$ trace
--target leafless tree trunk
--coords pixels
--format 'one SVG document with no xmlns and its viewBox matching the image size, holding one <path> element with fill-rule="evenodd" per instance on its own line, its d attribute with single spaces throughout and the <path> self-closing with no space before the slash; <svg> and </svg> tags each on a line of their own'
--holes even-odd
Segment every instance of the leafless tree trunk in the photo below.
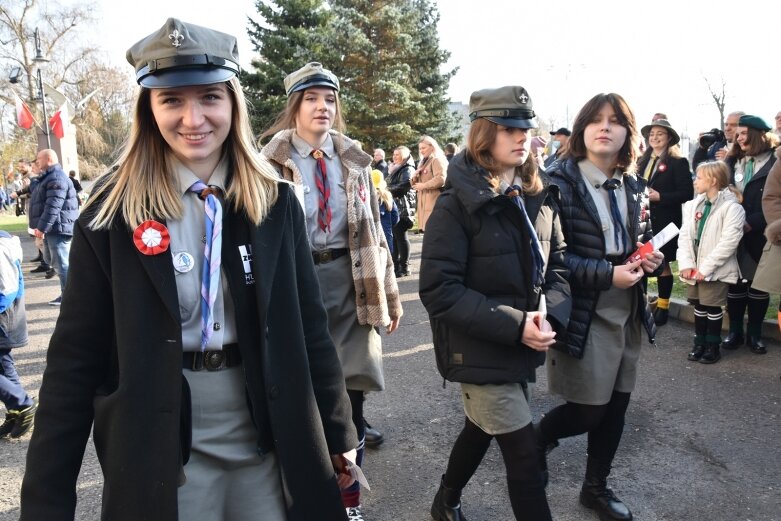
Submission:
<svg viewBox="0 0 781 521">
<path fill-rule="evenodd" d="M 726 98 L 726 83 L 722 76 L 721 81 L 721 85 L 720 90 L 715 90 L 706 76 L 703 75 L 703 78 L 706 83 L 710 94 L 719 112 L 719 117 L 720 127 L 723 132 L 724 128 L 725 112 Z"/>
</svg>

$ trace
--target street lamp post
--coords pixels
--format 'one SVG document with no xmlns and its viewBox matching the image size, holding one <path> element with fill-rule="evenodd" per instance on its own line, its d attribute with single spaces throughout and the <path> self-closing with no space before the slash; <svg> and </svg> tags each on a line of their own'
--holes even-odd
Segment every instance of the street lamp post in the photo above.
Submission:
<svg viewBox="0 0 781 521">
<path fill-rule="evenodd" d="M 43 65 L 49 61 L 49 60 L 44 57 L 41 50 L 39 32 L 37 27 L 34 34 L 34 38 L 36 54 L 33 60 L 37 65 L 37 79 L 43 115 L 43 128 L 46 136 L 47 148 L 51 148 L 51 143 L 48 119 L 46 108 L 45 96 L 42 79 L 41 69 Z"/>
</svg>

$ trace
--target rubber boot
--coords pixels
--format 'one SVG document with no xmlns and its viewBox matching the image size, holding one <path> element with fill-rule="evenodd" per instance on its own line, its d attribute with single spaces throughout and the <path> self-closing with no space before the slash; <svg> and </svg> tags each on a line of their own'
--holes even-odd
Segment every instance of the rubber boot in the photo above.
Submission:
<svg viewBox="0 0 781 521">
<path fill-rule="evenodd" d="M 628 521 L 633 519 L 632 513 L 624 503 L 616 497 L 612 490 L 607 487 L 607 478 L 611 469 L 610 464 L 602 463 L 588 456 L 585 479 L 580 494 L 580 502 L 583 506 L 596 511 L 601 521 Z"/>
<path fill-rule="evenodd" d="M 439 489 L 436 494 L 431 509 L 431 516 L 436 521 L 467 521 L 461 510 L 461 490 L 456 490 L 449 488 L 444 485 L 444 474 Z"/>
</svg>

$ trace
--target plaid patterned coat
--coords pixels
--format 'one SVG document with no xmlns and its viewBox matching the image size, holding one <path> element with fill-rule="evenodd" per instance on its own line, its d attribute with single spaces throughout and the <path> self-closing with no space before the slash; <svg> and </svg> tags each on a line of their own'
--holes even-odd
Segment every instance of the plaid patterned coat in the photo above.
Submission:
<svg viewBox="0 0 781 521">
<path fill-rule="evenodd" d="M 371 181 L 371 157 L 358 148 L 351 139 L 331 129 L 334 146 L 342 165 L 342 171 L 347 197 L 348 240 L 352 265 L 352 273 L 355 286 L 358 323 L 376 326 L 387 326 L 392 319 L 401 317 L 403 313 L 389 249 L 381 225 L 377 197 Z M 291 140 L 295 129 L 289 129 L 278 132 L 261 151 L 263 157 L 277 167 L 283 178 L 294 183 L 299 200 L 303 207 L 303 176 L 292 159 L 293 147 Z"/>
</svg>

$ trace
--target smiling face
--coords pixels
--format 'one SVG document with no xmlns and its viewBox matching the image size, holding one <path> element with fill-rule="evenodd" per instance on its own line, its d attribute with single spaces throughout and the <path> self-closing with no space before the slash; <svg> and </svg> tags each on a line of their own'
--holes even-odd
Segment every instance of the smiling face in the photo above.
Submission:
<svg viewBox="0 0 781 521">
<path fill-rule="evenodd" d="M 428 143 L 424 141 L 423 141 L 419 143 L 418 147 L 419 153 L 421 158 L 427 158 L 434 150 L 433 146 Z"/>
<path fill-rule="evenodd" d="M 744 152 L 748 150 L 750 146 L 748 142 L 748 127 L 742 127 L 738 126 L 735 134 L 736 136 L 735 138 L 737 143 Z"/>
<path fill-rule="evenodd" d="M 222 147 L 230 131 L 233 105 L 232 98 L 225 83 L 184 87 L 165 89 L 152 89 L 150 99 L 152 114 L 163 138 L 177 159 L 200 177 L 202 172 L 208 177 L 217 165 L 222 153 Z"/>
<path fill-rule="evenodd" d="M 496 136 L 489 152 L 499 168 L 505 170 L 519 166 L 525 163 L 529 156 L 530 151 L 531 141 L 528 137 L 528 129 L 523 129 L 507 127 L 501 125 L 497 125 Z"/>
<path fill-rule="evenodd" d="M 605 103 L 584 130 L 584 142 L 587 158 L 593 162 L 603 161 L 607 159 L 615 160 L 624 144 L 627 137 L 627 129 L 619 123 L 618 117 L 610 103 Z"/>
<path fill-rule="evenodd" d="M 320 145 L 333 125 L 335 120 L 337 108 L 336 93 L 333 89 L 325 87 L 314 87 L 305 90 L 296 116 L 296 133 L 311 145 Z"/>
<path fill-rule="evenodd" d="M 649 144 L 658 155 L 667 148 L 670 138 L 668 131 L 662 127 L 655 126 L 650 129 L 648 137 Z"/>
</svg>

